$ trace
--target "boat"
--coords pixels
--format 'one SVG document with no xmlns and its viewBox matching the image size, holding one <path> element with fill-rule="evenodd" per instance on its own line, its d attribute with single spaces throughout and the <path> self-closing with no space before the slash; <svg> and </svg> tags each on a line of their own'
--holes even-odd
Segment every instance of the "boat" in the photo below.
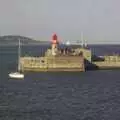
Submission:
<svg viewBox="0 0 120 120">
<path fill-rule="evenodd" d="M 9 73 L 9 77 L 12 78 L 23 79 L 24 78 L 24 74 L 20 72 L 20 68 L 21 70 L 20 65 L 20 59 L 21 53 L 20 44 L 20 40 L 19 38 L 19 42 L 18 53 L 18 62 L 17 71 L 15 72 Z"/>
<path fill-rule="evenodd" d="M 23 74 L 19 72 L 13 72 L 15 73 L 11 73 L 10 72 L 9 77 L 14 78 L 24 78 L 24 74 Z"/>
</svg>

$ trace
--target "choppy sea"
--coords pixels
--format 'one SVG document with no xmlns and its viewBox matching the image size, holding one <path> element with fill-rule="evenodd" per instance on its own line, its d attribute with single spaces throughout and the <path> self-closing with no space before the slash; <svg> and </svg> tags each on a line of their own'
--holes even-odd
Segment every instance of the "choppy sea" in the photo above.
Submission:
<svg viewBox="0 0 120 120">
<path fill-rule="evenodd" d="M 0 46 L 0 120 L 120 120 L 120 70 L 106 70 L 90 71 L 79 73 L 81 72 L 55 72 L 57 73 L 52 72 L 30 73 L 30 72 L 25 74 L 25 80 L 20 80 L 10 79 L 8 76 L 9 73 L 16 70 L 17 62 L 17 46 Z M 91 45 L 90 47 L 93 53 L 93 54 L 100 55 L 116 53 L 120 53 L 120 45 Z M 22 46 L 22 55 L 31 55 L 37 56 L 42 55 L 48 46 L 40 46 Z"/>
</svg>

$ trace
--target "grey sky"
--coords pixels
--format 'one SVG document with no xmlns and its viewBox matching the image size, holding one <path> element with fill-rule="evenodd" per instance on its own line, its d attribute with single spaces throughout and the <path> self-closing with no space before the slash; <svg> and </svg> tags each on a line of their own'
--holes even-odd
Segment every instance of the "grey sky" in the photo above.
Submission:
<svg viewBox="0 0 120 120">
<path fill-rule="evenodd" d="M 50 38 L 52 33 L 55 32 L 59 35 L 60 39 L 67 40 L 80 40 L 80 34 L 82 30 L 84 34 L 84 38 L 90 43 L 101 42 L 120 42 L 120 7 L 119 9 L 120 4 L 120 0 L 0 0 L 0 35 L 21 35 L 35 38 L 36 39 L 45 40 L 49 40 Z"/>
</svg>

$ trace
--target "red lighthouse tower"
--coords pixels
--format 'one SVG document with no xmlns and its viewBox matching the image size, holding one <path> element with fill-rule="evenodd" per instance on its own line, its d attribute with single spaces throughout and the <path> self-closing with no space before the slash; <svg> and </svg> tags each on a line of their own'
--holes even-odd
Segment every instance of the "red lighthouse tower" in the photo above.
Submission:
<svg viewBox="0 0 120 120">
<path fill-rule="evenodd" d="M 56 34 L 54 33 L 52 36 L 52 55 L 54 55 L 54 57 L 57 53 L 58 48 L 57 48 L 59 43 L 58 40 L 58 38 Z"/>
</svg>

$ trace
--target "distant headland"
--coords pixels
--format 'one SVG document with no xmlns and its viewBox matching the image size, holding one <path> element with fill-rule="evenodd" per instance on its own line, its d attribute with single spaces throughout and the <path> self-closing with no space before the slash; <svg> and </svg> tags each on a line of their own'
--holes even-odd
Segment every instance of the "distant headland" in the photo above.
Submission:
<svg viewBox="0 0 120 120">
<path fill-rule="evenodd" d="M 34 39 L 22 36 L 8 35 L 4 36 L 0 36 L 0 45 L 17 45 L 18 43 L 19 38 L 21 40 L 21 44 L 24 45 L 36 45 L 45 44 L 49 44 L 49 41 L 45 41 L 35 40 Z"/>
</svg>

